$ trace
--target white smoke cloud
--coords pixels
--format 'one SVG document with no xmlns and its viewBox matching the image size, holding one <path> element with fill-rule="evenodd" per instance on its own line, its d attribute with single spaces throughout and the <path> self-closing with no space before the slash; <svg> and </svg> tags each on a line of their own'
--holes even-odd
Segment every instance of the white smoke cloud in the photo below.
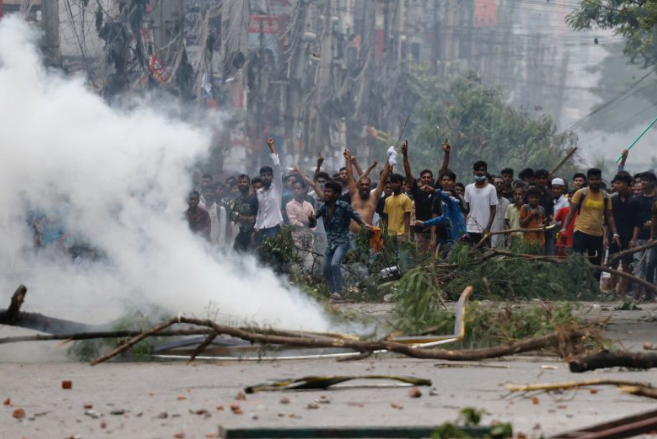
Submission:
<svg viewBox="0 0 657 439">
<path fill-rule="evenodd" d="M 27 305 L 32 309 L 63 317 L 101 323 L 122 313 L 126 305 L 148 308 L 147 304 L 154 303 L 173 313 L 203 314 L 210 303 L 222 316 L 288 328 L 327 329 L 328 323 L 320 307 L 296 291 L 288 289 L 270 270 L 259 267 L 253 259 L 217 255 L 206 249 L 200 239 L 192 235 L 183 219 L 186 195 L 190 188 L 189 171 L 196 161 L 206 156 L 210 148 L 210 131 L 168 117 L 151 106 L 137 106 L 129 111 L 111 108 L 78 78 L 64 77 L 43 67 L 35 43 L 37 36 L 25 23 L 14 17 L 6 17 L 0 23 L 0 301 L 2 308 L 19 282 L 26 284 L 29 290 Z M 26 219 L 28 206 L 37 206 L 54 213 L 61 204 L 61 196 L 65 196 L 71 206 L 66 229 L 102 249 L 106 257 L 99 263 L 81 266 L 31 250 L 31 231 Z"/>
</svg>

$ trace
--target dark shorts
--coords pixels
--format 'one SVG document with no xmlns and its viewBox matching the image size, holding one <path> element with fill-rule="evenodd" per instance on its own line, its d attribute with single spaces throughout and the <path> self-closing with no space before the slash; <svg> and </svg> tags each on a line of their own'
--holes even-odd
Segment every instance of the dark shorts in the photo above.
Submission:
<svg viewBox="0 0 657 439">
<path fill-rule="evenodd" d="M 612 255 L 621 251 L 627 250 L 629 247 L 629 242 L 627 242 L 621 238 L 621 242 L 622 246 L 620 247 L 610 239 L 609 255 Z M 634 255 L 632 254 L 628 254 L 614 261 L 612 268 L 618 267 L 618 260 L 628 265 L 632 263 Z"/>
</svg>

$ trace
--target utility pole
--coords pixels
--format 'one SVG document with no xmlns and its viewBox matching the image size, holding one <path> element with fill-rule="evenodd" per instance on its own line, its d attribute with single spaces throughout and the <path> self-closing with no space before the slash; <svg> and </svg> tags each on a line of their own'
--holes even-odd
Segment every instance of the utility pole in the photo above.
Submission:
<svg viewBox="0 0 657 439">
<path fill-rule="evenodd" d="M 333 38 L 332 7 L 332 0 L 325 0 L 325 5 L 323 14 L 324 18 L 323 28 L 321 36 L 321 51 L 317 76 L 315 94 L 315 128 L 312 145 L 312 149 L 313 154 L 321 148 L 325 142 L 326 137 L 324 133 L 328 131 L 328 124 L 324 124 L 324 120 L 330 117 L 323 107 L 328 100 L 330 87 L 331 75 Z"/>
<path fill-rule="evenodd" d="M 60 39 L 60 34 L 59 30 L 60 26 L 59 15 L 59 0 L 41 1 L 42 15 L 42 25 L 44 30 L 44 34 L 42 42 L 42 47 L 47 65 L 57 66 L 61 64 Z"/>
</svg>

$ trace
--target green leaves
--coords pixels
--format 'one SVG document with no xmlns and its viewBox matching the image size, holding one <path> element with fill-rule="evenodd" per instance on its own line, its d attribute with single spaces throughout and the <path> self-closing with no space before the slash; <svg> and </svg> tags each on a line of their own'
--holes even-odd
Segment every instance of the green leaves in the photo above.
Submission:
<svg viewBox="0 0 657 439">
<path fill-rule="evenodd" d="M 639 2 L 632 0 L 583 0 L 575 11 L 568 15 L 566 21 L 574 30 L 587 30 L 597 27 L 603 29 L 612 29 L 625 37 L 625 46 L 624 53 L 632 62 L 641 63 L 645 66 L 655 65 L 657 61 L 657 30 L 655 26 L 657 22 L 657 0 L 647 0 Z"/>
<path fill-rule="evenodd" d="M 554 165 L 575 145 L 576 137 L 571 133 L 558 133 L 552 120 L 547 116 L 534 120 L 527 111 L 517 109 L 505 104 L 502 89 L 486 87 L 473 72 L 456 78 L 447 83 L 438 83 L 428 75 L 426 67 L 414 65 L 408 85 L 418 101 L 413 117 L 412 136 L 414 140 L 410 156 L 415 169 L 423 169 L 440 156 L 435 148 L 447 137 L 453 147 L 450 166 L 463 181 L 467 181 L 473 161 L 484 160 L 489 164 L 489 169 L 493 174 L 508 166 L 518 170 L 526 167 L 548 168 Z"/>
</svg>

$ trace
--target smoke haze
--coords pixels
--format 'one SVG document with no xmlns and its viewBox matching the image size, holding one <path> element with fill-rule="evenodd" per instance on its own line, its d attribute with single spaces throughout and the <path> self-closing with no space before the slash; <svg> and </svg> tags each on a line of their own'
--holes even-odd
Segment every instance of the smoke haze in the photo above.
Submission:
<svg viewBox="0 0 657 439">
<path fill-rule="evenodd" d="M 44 68 L 35 44 L 38 35 L 16 17 L 6 17 L 0 24 L 0 298 L 3 308 L 18 284 L 23 283 L 30 289 L 25 308 L 61 317 L 100 323 L 119 316 L 128 308 L 147 309 L 149 304 L 158 305 L 170 312 L 204 315 L 209 306 L 222 317 L 289 328 L 327 329 L 328 323 L 319 306 L 296 291 L 289 291 L 270 270 L 258 267 L 254 259 L 216 255 L 189 231 L 183 216 L 186 194 L 191 189 L 189 173 L 195 162 L 206 157 L 210 148 L 210 130 L 170 118 L 154 110 L 154 106 L 137 105 L 128 111 L 111 108 L 98 96 L 86 88 L 82 79 L 65 77 Z M 65 218 L 68 233 L 102 250 L 104 256 L 99 263 L 75 264 L 67 258 L 54 258 L 46 252 L 32 252 L 32 230 L 26 218 L 29 210 L 35 208 L 57 213 Z M 70 206 L 70 211 L 61 211 L 64 199 Z"/>
</svg>

